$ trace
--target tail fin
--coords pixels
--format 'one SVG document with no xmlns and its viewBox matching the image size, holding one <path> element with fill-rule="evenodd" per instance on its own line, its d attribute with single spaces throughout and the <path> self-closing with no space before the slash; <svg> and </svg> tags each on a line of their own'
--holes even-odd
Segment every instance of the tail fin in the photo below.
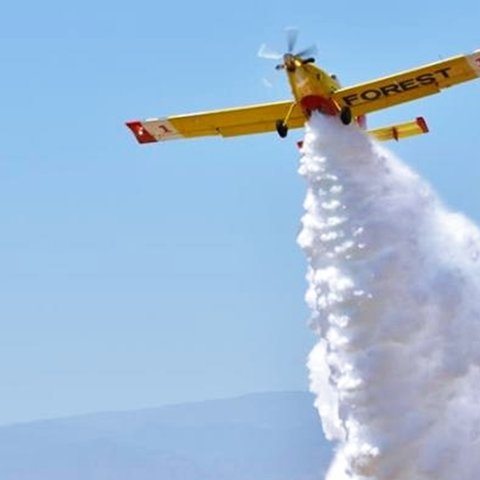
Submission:
<svg viewBox="0 0 480 480">
<path fill-rule="evenodd" d="M 396 140 L 416 135 L 427 133 L 429 132 L 429 130 L 425 120 L 423 117 L 417 117 L 415 120 L 400 124 L 376 129 L 367 132 L 379 141 Z"/>
</svg>

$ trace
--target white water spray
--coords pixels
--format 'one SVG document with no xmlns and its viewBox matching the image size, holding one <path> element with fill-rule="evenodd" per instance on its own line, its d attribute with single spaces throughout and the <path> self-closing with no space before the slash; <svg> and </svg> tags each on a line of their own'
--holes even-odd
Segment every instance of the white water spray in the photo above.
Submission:
<svg viewBox="0 0 480 480">
<path fill-rule="evenodd" d="M 447 211 L 427 185 L 413 172 L 354 126 L 344 127 L 336 118 L 312 117 L 307 128 L 299 172 L 308 183 L 299 242 L 308 259 L 306 300 L 311 310 L 311 325 L 320 338 L 309 359 L 311 388 L 317 395 L 316 403 L 327 438 L 336 443 L 336 453 L 326 480 L 368 479 L 381 480 L 479 480 L 480 473 L 480 231 L 464 217 Z"/>
</svg>

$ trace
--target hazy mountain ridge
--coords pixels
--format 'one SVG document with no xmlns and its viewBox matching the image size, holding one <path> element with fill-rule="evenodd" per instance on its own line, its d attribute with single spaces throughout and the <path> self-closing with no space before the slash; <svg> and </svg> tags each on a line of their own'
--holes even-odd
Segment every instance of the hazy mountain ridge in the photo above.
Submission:
<svg viewBox="0 0 480 480">
<path fill-rule="evenodd" d="M 330 458 L 331 447 L 323 438 L 320 422 L 312 403 L 312 396 L 306 393 L 292 392 L 247 395 L 239 398 L 178 405 L 145 410 L 94 414 L 55 420 L 50 420 L 0 427 L 0 479 L 5 480 L 114 480 L 172 479 L 191 480 L 243 480 L 257 478 L 264 480 L 312 480 L 320 477 Z"/>
</svg>

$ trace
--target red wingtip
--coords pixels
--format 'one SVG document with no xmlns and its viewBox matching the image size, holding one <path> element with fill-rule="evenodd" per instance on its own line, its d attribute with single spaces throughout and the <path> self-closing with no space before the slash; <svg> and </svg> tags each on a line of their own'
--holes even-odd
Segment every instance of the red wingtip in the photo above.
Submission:
<svg viewBox="0 0 480 480">
<path fill-rule="evenodd" d="M 429 131 L 428 125 L 423 117 L 417 117 L 416 120 L 417 123 L 424 133 L 428 133 Z"/>
<path fill-rule="evenodd" d="M 126 122 L 126 126 L 132 131 L 136 138 L 138 142 L 142 144 L 147 143 L 152 143 L 158 141 L 145 129 L 140 121 L 132 121 L 130 122 Z"/>
</svg>

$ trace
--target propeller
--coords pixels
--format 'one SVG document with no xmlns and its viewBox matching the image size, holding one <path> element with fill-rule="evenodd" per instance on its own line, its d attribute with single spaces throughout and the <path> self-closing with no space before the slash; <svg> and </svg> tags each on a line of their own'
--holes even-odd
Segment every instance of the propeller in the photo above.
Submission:
<svg viewBox="0 0 480 480">
<path fill-rule="evenodd" d="M 308 47 L 295 54 L 296 56 L 301 57 L 309 57 L 317 54 L 317 47 L 316 45 L 312 45 Z"/>
<path fill-rule="evenodd" d="M 283 58 L 283 55 L 271 49 L 266 45 L 262 44 L 259 49 L 258 54 L 257 52 L 258 57 L 271 60 L 279 60 Z"/>
<path fill-rule="evenodd" d="M 299 34 L 299 30 L 293 27 L 289 27 L 286 29 L 287 51 L 285 54 L 281 54 L 271 49 L 264 44 L 262 44 L 258 52 L 259 57 L 271 60 L 283 60 L 283 63 L 279 64 L 275 67 L 278 70 L 286 68 L 291 71 L 295 69 L 294 64 L 294 60 L 299 60 L 303 63 L 301 64 L 312 63 L 316 60 L 311 56 L 317 53 L 317 49 L 316 45 L 312 45 L 296 53 L 294 53 Z"/>
<path fill-rule="evenodd" d="M 298 39 L 299 31 L 297 28 L 292 27 L 288 27 L 286 30 L 287 42 L 287 53 L 293 54 L 293 51 L 296 45 Z"/>
</svg>

